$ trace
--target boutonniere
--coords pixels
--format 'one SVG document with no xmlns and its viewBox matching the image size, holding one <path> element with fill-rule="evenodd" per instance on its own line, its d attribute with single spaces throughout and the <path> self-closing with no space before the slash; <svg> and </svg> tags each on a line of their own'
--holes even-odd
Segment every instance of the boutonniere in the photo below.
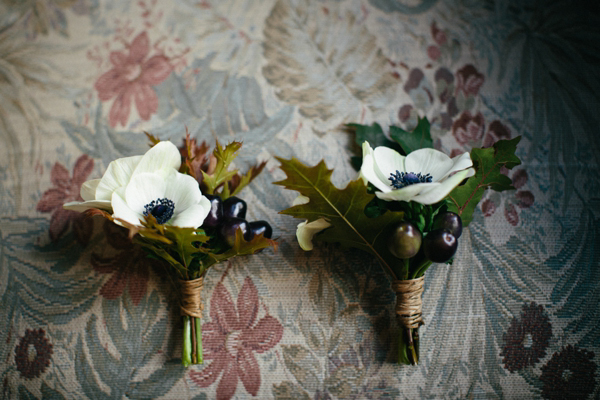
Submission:
<svg viewBox="0 0 600 400">
<path fill-rule="evenodd" d="M 398 336 L 399 345 L 398 364 L 417 364 L 419 359 L 419 327 L 424 324 L 422 313 L 422 298 L 425 272 L 435 263 L 451 263 L 458 246 L 463 228 L 471 222 L 473 213 L 485 190 L 490 189 L 498 191 L 513 189 L 511 179 L 502 173 L 503 167 L 510 169 L 521 163 L 515 152 L 519 138 L 497 141 L 492 148 L 473 149 L 469 152 L 452 157 L 433 148 L 428 121 L 422 118 L 414 131 L 408 132 L 396 127 L 391 127 L 391 140 L 385 137 L 379 125 L 366 126 L 355 124 L 347 126 L 355 131 L 357 144 L 362 147 L 359 176 L 342 189 L 335 188 L 330 179 L 332 172 L 322 161 L 315 166 L 308 166 L 296 159 L 278 159 L 287 178 L 275 183 L 300 194 L 291 207 L 280 212 L 303 220 L 297 227 L 298 244 L 305 250 L 312 250 L 314 241 L 332 242 L 371 253 L 392 279 L 391 285 L 396 295 L 395 313 L 400 329 Z M 378 144 L 374 147 L 367 138 Z"/>
<path fill-rule="evenodd" d="M 234 141 L 223 147 L 218 142 L 211 153 L 205 142 L 199 145 L 187 135 L 181 150 L 169 141 L 161 141 L 147 134 L 153 146 L 143 155 L 121 158 L 111 162 L 101 179 L 89 180 L 82 185 L 81 196 L 84 201 L 67 203 L 64 208 L 92 215 L 100 215 L 129 230 L 129 237 L 147 251 L 148 256 L 161 260 L 169 266 L 178 283 L 183 326 L 182 365 L 203 363 L 201 322 L 203 307 L 201 293 L 205 276 L 211 266 L 234 257 L 253 254 L 267 247 L 276 247 L 276 243 L 272 238 L 272 229 L 266 221 L 246 221 L 247 204 L 237 195 L 264 169 L 265 163 L 255 166 L 243 175 L 230 167 L 243 144 Z"/>
</svg>

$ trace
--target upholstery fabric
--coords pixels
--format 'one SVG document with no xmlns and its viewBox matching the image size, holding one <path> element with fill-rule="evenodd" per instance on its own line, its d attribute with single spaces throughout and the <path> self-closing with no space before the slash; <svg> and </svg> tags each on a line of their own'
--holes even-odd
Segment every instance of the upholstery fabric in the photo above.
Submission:
<svg viewBox="0 0 600 400">
<path fill-rule="evenodd" d="M 283 399 L 600 398 L 600 332 L 599 165 L 600 21 L 598 9 L 577 1 L 465 0 L 1 0 L 0 13 L 0 398 L 98 399 L 147 398 L 181 399 L 240 398 Z M 318 242 L 311 253 L 300 250 L 294 234 L 299 221 L 277 212 L 290 206 L 297 195 L 271 183 L 284 177 L 274 157 L 297 158 L 312 166 L 324 158 L 338 187 L 357 176 L 350 160 L 359 150 L 344 123 L 398 125 L 410 130 L 425 115 L 431 122 L 435 147 L 451 155 L 522 135 L 517 154 L 524 163 L 508 172 L 517 190 L 485 194 L 470 226 L 464 231 L 453 265 L 436 264 L 426 273 L 420 365 L 396 365 L 394 298 L 389 278 L 371 256 Z M 241 195 L 249 205 L 249 219 L 269 221 L 280 248 L 214 266 L 204 281 L 204 365 L 181 367 L 181 325 L 176 294 L 161 264 L 130 243 L 122 230 L 100 218 L 86 219 L 61 205 L 78 199 L 82 182 L 101 177 L 112 159 L 145 153 L 149 146 L 144 131 L 180 145 L 186 131 L 201 142 L 244 141 L 236 166 L 242 170 L 267 159 L 267 168 Z"/>
</svg>

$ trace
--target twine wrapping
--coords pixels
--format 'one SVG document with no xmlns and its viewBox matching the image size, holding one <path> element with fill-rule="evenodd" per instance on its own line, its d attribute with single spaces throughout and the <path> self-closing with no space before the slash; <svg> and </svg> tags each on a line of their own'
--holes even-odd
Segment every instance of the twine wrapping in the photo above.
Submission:
<svg viewBox="0 0 600 400">
<path fill-rule="evenodd" d="M 419 326 L 424 324 L 422 317 L 422 294 L 424 290 L 424 276 L 411 280 L 395 280 L 392 284 L 392 288 L 396 294 L 396 301 L 397 299 L 395 310 L 399 324 L 408 329 L 417 329 Z"/>
<path fill-rule="evenodd" d="M 180 304 L 181 314 L 192 317 L 202 318 L 202 312 L 204 308 L 201 296 L 203 285 L 203 277 L 192 280 L 180 280 L 181 294 L 181 300 Z"/>
</svg>

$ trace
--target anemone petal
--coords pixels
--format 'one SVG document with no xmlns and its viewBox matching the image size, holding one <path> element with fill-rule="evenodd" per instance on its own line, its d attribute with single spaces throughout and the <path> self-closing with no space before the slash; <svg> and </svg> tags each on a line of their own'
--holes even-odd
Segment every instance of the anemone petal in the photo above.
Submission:
<svg viewBox="0 0 600 400">
<path fill-rule="evenodd" d="M 463 180 L 468 177 L 470 173 L 475 171 L 471 168 L 469 169 L 460 171 L 439 183 L 439 186 L 435 189 L 424 191 L 415 196 L 412 200 L 418 202 L 422 204 L 435 204 L 443 199 Z"/>
<path fill-rule="evenodd" d="M 128 206 L 137 213 L 143 213 L 145 206 L 151 202 L 165 197 L 166 182 L 161 176 L 151 173 L 142 173 L 132 177 L 132 178 L 125 190 L 125 199 Z"/>
<path fill-rule="evenodd" d="M 117 188 L 128 185 L 134 170 L 139 163 L 143 156 L 135 156 L 131 157 L 121 158 L 111 162 L 96 188 L 95 195 L 95 200 L 107 200 L 111 202 L 112 194 Z"/>
<path fill-rule="evenodd" d="M 440 181 L 447 173 L 453 165 L 452 160 L 446 154 L 431 148 L 422 148 L 414 151 L 407 155 L 405 165 L 407 172 L 420 173 L 424 175 L 428 173 L 431 175 L 434 181 Z"/>
<path fill-rule="evenodd" d="M 296 234 L 298 242 L 301 248 L 306 251 L 309 251 L 313 249 L 313 245 L 312 240 L 314 235 L 331 226 L 329 222 L 322 218 L 316 220 L 311 222 L 310 223 L 306 221 L 298 224 Z"/>
</svg>

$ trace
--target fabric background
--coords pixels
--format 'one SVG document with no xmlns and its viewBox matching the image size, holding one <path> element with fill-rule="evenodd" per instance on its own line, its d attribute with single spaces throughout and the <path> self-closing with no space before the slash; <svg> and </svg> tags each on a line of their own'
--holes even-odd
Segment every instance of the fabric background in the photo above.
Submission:
<svg viewBox="0 0 600 400">
<path fill-rule="evenodd" d="M 339 1 L 229 0 L 1 0 L 0 9 L 0 392 L 4 398 L 100 399 L 109 398 L 360 398 L 599 398 L 600 329 L 599 168 L 600 21 L 597 10 L 576 1 L 466 0 L 343 0 Z M 504 138 L 523 136 L 517 152 L 524 163 L 509 172 L 517 190 L 486 195 L 463 237 L 453 266 L 435 265 L 427 272 L 420 366 L 396 366 L 394 298 L 388 277 L 368 255 L 320 244 L 311 252 L 302 252 L 295 240 L 296 219 L 276 213 L 290 206 L 296 194 L 271 183 L 284 177 L 274 157 L 296 157 L 312 166 L 324 158 L 339 186 L 356 175 L 349 161 L 357 149 L 343 123 L 415 126 L 418 115 L 430 118 L 436 148 L 454 154 Z M 143 130 L 180 145 L 187 128 L 193 137 L 207 142 L 241 140 L 244 144 L 237 166 L 243 169 L 268 159 L 266 171 L 242 193 L 249 206 L 249 219 L 270 221 L 280 242 L 279 249 L 217 265 L 206 275 L 205 341 L 223 339 L 225 345 L 207 353 L 204 366 L 180 367 L 181 326 L 174 293 L 161 264 L 152 262 L 124 239 L 123 232 L 100 219 L 86 220 L 60 206 L 77 198 L 82 181 L 101 177 L 111 159 L 144 153 L 148 146 Z"/>
</svg>

